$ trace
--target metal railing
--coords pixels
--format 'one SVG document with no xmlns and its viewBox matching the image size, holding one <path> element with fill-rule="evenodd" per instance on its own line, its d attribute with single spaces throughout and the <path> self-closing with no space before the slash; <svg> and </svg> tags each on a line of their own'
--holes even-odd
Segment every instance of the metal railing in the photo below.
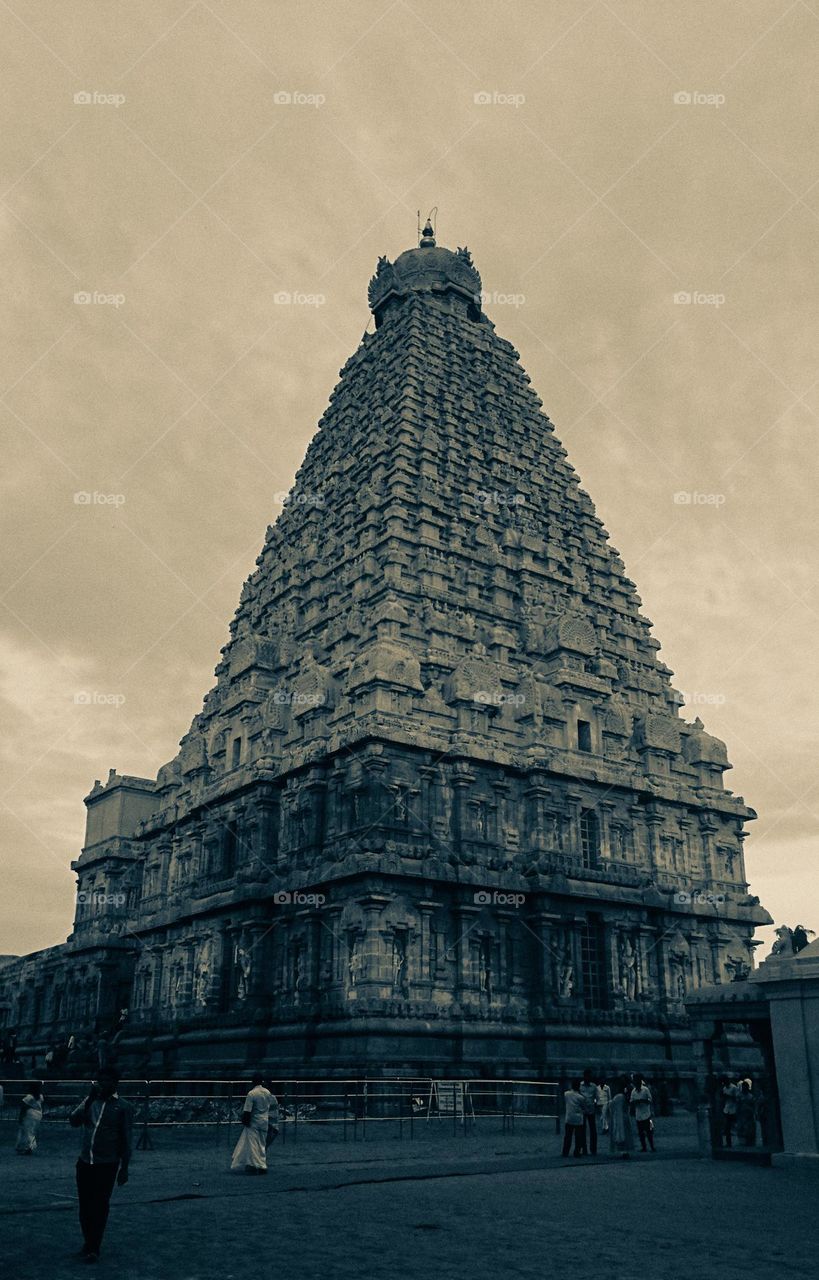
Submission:
<svg viewBox="0 0 819 1280">
<path fill-rule="evenodd" d="M 424 1077 L 354 1077 L 346 1079 L 269 1079 L 279 1105 L 279 1130 L 282 1143 L 321 1135 L 343 1141 L 365 1141 L 370 1136 L 413 1139 L 422 1130 L 466 1136 L 483 1124 L 495 1132 L 514 1133 L 517 1125 L 544 1124 L 547 1132 L 560 1131 L 560 1098 L 558 1082 L 499 1079 L 460 1079 Z M 234 1080 L 195 1079 L 185 1080 L 121 1080 L 117 1091 L 134 1105 L 135 1129 L 140 1147 L 152 1147 L 151 1131 L 171 1129 L 220 1131 L 238 1124 L 249 1085 L 247 1078 Z M 48 1079 L 43 1082 L 45 1119 L 64 1119 L 86 1094 L 89 1081 Z M 15 1119 L 21 1097 L 28 1091 L 30 1080 L 0 1080 L 5 1094 L 4 1119 Z"/>
</svg>

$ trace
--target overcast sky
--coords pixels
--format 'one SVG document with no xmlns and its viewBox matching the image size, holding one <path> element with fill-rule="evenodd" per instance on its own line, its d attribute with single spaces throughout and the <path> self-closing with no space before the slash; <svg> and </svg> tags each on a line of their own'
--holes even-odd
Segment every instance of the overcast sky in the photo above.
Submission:
<svg viewBox="0 0 819 1280">
<path fill-rule="evenodd" d="M 777 919 L 819 926 L 816 860 L 817 410 L 819 181 L 815 73 L 819 60 L 819 0 L 701 0 L 353 0 L 225 0 L 55 5 L 52 0 L 5 0 L 0 7 L 3 261 L 0 428 L 3 557 L 0 584 L 0 699 L 2 734 L 0 953 L 30 950 L 64 940 L 73 914 L 72 871 L 84 834 L 83 796 L 109 768 L 150 777 L 172 755 L 207 689 L 241 589 L 343 365 L 370 320 L 365 291 L 379 254 L 396 255 L 416 242 L 416 211 L 438 206 L 438 243 L 470 246 L 484 281 L 487 314 L 515 345 L 639 592 L 690 711 L 727 742 L 734 770 L 725 781 L 759 811 L 746 846 L 751 886 Z"/>
</svg>

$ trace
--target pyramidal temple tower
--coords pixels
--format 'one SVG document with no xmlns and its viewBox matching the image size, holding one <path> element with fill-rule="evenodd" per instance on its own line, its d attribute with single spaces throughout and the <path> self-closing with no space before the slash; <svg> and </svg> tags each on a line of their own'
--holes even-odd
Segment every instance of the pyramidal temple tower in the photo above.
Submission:
<svg viewBox="0 0 819 1280">
<path fill-rule="evenodd" d="M 173 759 L 154 781 L 112 774 L 88 796 L 88 842 L 76 864 L 82 901 L 58 978 L 45 980 L 36 1016 L 50 1028 L 109 1018 L 129 1006 L 123 1049 L 155 1070 L 222 1072 L 261 1062 L 280 1075 L 397 1073 L 550 1077 L 590 1063 L 684 1080 L 694 1075 L 683 997 L 695 987 L 742 976 L 752 964 L 754 925 L 771 919 L 748 892 L 743 861 L 744 824 L 755 814 L 722 783 L 729 765 L 724 744 L 684 718 L 640 602 L 513 349 L 481 310 L 481 281 L 468 250 L 439 248 L 428 224 L 419 247 L 379 262 L 368 292 L 375 325 L 345 366 L 289 496 L 247 580 L 212 687 Z M 98 1004 L 88 1008 L 89 974 L 101 973 Z"/>
</svg>

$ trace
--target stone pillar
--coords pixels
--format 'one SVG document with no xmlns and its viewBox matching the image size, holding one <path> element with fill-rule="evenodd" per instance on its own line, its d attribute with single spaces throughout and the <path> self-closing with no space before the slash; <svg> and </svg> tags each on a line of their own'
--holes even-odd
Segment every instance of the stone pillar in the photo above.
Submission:
<svg viewBox="0 0 819 1280">
<path fill-rule="evenodd" d="M 809 1163 L 819 1169 L 819 944 L 815 941 L 797 955 L 770 956 L 751 976 L 750 982 L 763 992 L 769 1003 L 771 1030 L 778 1088 L 783 1152 L 773 1157 L 776 1163 Z"/>
<path fill-rule="evenodd" d="M 470 932 L 480 911 L 479 906 L 458 904 L 453 907 L 453 915 L 456 933 L 454 944 L 454 950 L 456 961 L 456 969 L 454 987 L 457 1000 L 473 989 L 473 978 L 470 945 Z"/>
<path fill-rule="evenodd" d="M 419 958 L 419 973 L 418 977 L 419 985 L 423 985 L 430 994 L 435 983 L 435 976 L 431 951 L 431 917 L 440 905 L 436 902 L 431 900 L 422 900 L 417 903 L 420 921 Z"/>
</svg>

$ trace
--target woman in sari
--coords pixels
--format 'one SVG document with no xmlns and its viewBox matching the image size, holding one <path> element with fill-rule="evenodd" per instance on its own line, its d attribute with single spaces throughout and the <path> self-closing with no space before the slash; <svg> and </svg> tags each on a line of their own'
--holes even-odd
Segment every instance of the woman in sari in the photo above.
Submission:
<svg viewBox="0 0 819 1280">
<path fill-rule="evenodd" d="M 233 1153 L 231 1164 L 231 1171 L 243 1171 L 249 1174 L 265 1174 L 267 1170 L 266 1151 L 271 1104 L 277 1107 L 276 1100 L 264 1084 L 264 1078 L 260 1075 L 254 1075 L 251 1082 L 251 1088 L 246 1097 L 241 1117 L 243 1128 Z"/>
<path fill-rule="evenodd" d="M 19 1154 L 24 1155 L 31 1155 L 37 1150 L 37 1135 L 43 1114 L 42 1082 L 37 1082 L 32 1085 L 32 1090 L 22 1098 L 19 1113 L 19 1124 L 15 1151 Z"/>
<path fill-rule="evenodd" d="M 628 1082 L 623 1077 L 613 1084 L 613 1095 L 609 1104 L 608 1113 L 610 1145 L 611 1154 L 627 1159 L 633 1147 L 633 1134 L 626 1091 Z"/>
</svg>

